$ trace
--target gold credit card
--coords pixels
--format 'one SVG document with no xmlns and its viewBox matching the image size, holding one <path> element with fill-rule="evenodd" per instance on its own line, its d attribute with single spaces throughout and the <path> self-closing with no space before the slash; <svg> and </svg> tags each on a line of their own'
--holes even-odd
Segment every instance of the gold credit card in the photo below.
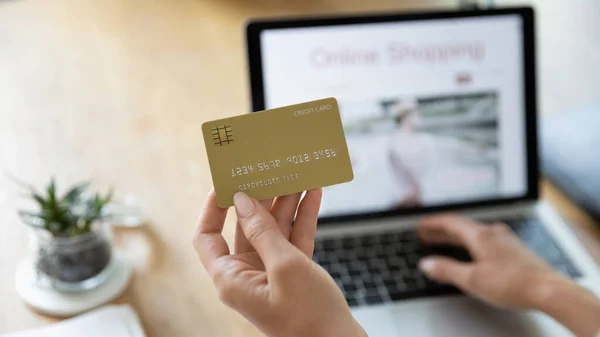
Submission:
<svg viewBox="0 0 600 337">
<path fill-rule="evenodd" d="M 233 206 L 233 197 L 236 192 L 242 191 L 259 200 L 290 194 L 320 187 L 351 181 L 354 178 L 338 106 L 336 98 L 329 98 L 203 123 L 202 130 L 219 208 Z"/>
</svg>

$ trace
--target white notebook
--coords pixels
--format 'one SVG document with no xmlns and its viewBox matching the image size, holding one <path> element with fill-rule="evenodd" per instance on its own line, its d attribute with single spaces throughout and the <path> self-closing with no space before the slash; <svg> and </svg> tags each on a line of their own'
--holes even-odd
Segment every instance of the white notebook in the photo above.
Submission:
<svg viewBox="0 0 600 337">
<path fill-rule="evenodd" d="M 136 313 L 127 305 L 112 305 L 103 307 L 77 317 L 39 328 L 5 334 L 0 334 L 0 337 L 108 337 L 145 337 L 142 327 Z"/>
</svg>

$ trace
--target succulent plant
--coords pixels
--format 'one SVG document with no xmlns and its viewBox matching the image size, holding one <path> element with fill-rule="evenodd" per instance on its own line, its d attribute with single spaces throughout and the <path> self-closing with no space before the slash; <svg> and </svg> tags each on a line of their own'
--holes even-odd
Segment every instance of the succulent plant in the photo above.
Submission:
<svg viewBox="0 0 600 337">
<path fill-rule="evenodd" d="M 37 210 L 20 210 L 19 214 L 22 220 L 28 225 L 33 227 L 45 229 L 55 237 L 70 237 L 80 235 L 89 232 L 92 224 L 96 221 L 106 218 L 105 206 L 109 203 L 112 197 L 112 190 L 103 196 L 98 193 L 92 194 L 87 192 L 91 183 L 87 182 L 79 183 L 72 187 L 65 193 L 61 196 L 58 195 L 55 179 L 51 177 L 51 180 L 43 191 L 39 191 L 27 184 L 17 181 L 22 187 L 28 191 L 27 196 L 35 202 Z"/>
</svg>

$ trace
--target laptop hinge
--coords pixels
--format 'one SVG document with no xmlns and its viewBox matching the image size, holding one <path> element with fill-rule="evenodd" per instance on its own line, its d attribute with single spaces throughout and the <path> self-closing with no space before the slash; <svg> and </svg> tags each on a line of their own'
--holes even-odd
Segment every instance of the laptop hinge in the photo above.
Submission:
<svg viewBox="0 0 600 337">
<path fill-rule="evenodd" d="M 389 218 L 362 220 L 343 222 L 321 226 L 318 227 L 317 236 L 322 237 L 357 235 L 364 233 L 383 232 L 393 230 L 401 230 L 414 228 L 423 215 L 418 215 L 414 216 L 390 217 Z M 509 204 L 478 208 L 458 210 L 456 212 L 470 218 L 485 222 L 492 222 L 525 216 L 534 212 L 537 201 L 531 200 L 526 201 L 521 201 Z"/>
</svg>

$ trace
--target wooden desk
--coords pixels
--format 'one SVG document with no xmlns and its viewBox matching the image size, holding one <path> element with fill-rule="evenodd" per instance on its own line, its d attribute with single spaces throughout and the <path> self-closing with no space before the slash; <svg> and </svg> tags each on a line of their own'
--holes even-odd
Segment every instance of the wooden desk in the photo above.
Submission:
<svg viewBox="0 0 600 337">
<path fill-rule="evenodd" d="M 139 314 L 149 336 L 259 336 L 258 332 L 248 323 L 218 302 L 211 283 L 196 257 L 190 241 L 196 216 L 211 183 L 201 136 L 201 123 L 206 120 L 243 113 L 249 110 L 249 103 L 242 26 L 247 17 L 268 15 L 394 9 L 439 5 L 439 1 L 292 0 L 179 0 L 114 0 L 52 1 L 8 0 L 0 2 L 0 167 L 40 186 L 54 173 L 62 186 L 92 177 L 99 189 L 114 185 L 118 192 L 138 195 L 150 223 L 142 229 L 116 230 L 116 242 L 135 269 L 132 284 L 118 302 L 131 304 Z M 27 254 L 26 231 L 15 215 L 15 209 L 23 205 L 15 186 L 0 173 L 0 333 L 43 325 L 54 320 L 36 314 L 23 305 L 14 291 L 14 274 L 17 264 Z M 585 240 L 586 246 L 597 252 L 600 236 L 593 223 L 548 185 L 544 195 L 562 210 Z M 225 230 L 227 238 L 232 238 L 234 224 L 229 220 Z"/>
</svg>

